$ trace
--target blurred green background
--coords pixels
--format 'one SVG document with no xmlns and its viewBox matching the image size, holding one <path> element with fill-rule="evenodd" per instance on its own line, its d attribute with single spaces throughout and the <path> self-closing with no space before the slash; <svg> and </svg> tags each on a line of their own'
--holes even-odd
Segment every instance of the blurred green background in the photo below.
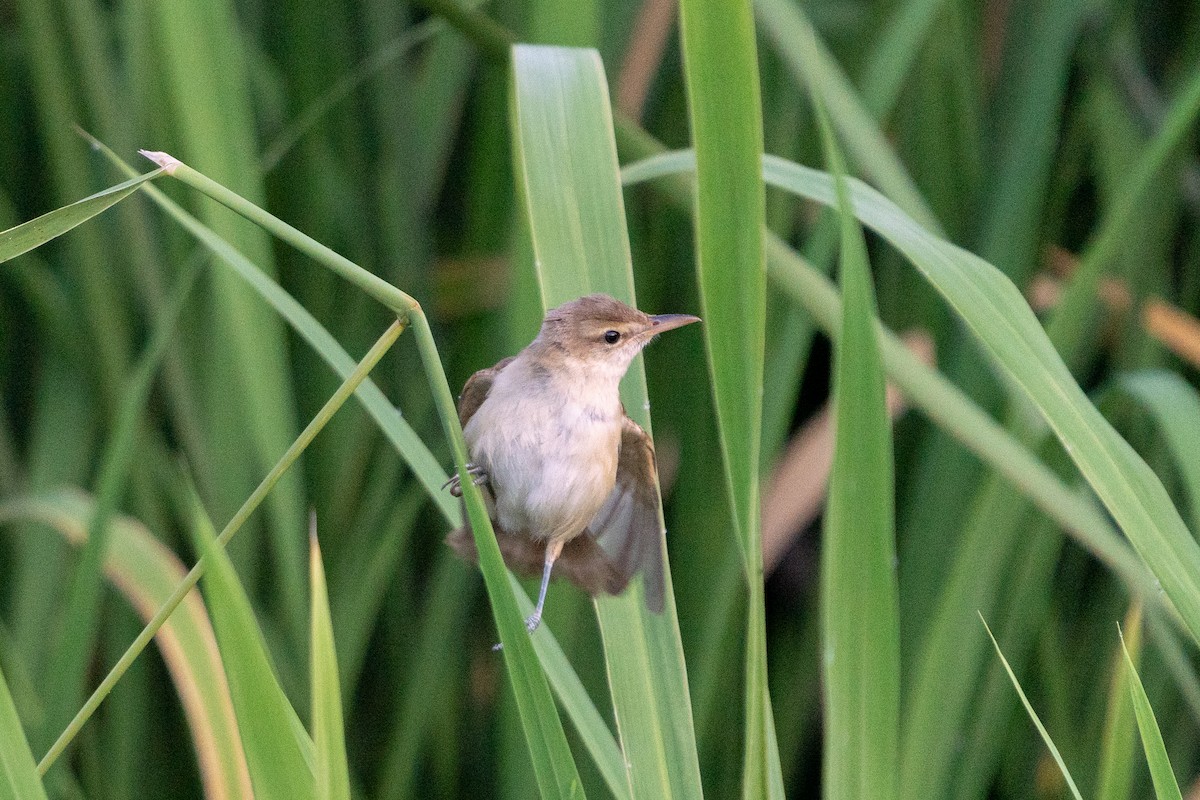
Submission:
<svg viewBox="0 0 1200 800">
<path fill-rule="evenodd" d="M 0 230 L 90 194 L 121 179 L 73 130 L 79 124 L 132 162 L 139 147 L 170 152 L 416 297 L 432 321 L 452 387 L 528 342 L 541 314 L 512 173 L 507 70 L 423 6 L 397 2 L 0 0 Z M 824 162 L 787 14 L 801 10 L 847 79 L 809 67 L 806 78 L 856 101 L 887 137 L 849 148 L 851 172 L 883 184 L 890 154 L 946 237 L 1002 269 L 1049 316 L 1082 251 L 1200 65 L 1200 5 L 1066 0 L 766 3 L 757 7 L 766 150 L 811 165 Z M 189 479 L 218 527 L 227 520 L 340 381 L 268 307 L 143 198 L 137 197 L 0 270 L 0 498 L 67 487 L 110 496 L 190 565 L 196 555 L 187 532 Z M 291 702 L 308 719 L 307 508 L 318 515 L 337 645 L 353 786 L 362 797 L 531 797 L 535 786 L 477 571 L 449 557 L 443 521 L 381 433 L 352 401 L 319 437 L 230 548 Z M 977 626 L 968 642 L 929 635 L 935 619 L 984 613 L 1087 796 L 1096 795 L 1116 631 L 1130 597 L 1104 567 L 924 416 L 910 411 L 895 426 L 904 756 L 931 760 L 923 798 L 1060 797 L 1066 791 Z M 1123 221 L 1117 255 L 1057 345 L 1081 384 L 1163 479 L 1194 531 L 1188 464 L 1200 457 L 1200 416 L 1192 387 L 1200 336 L 1188 323 L 1200 305 L 1200 175 L 1193 141 L 1184 137 Z M 730 523 L 701 337 L 672 335 L 645 353 L 666 504 L 668 543 L 706 794 L 726 798 L 741 793 L 745 581 Z M 82 640 L 66 615 L 79 557 L 53 529 L 24 523 L 0 535 L 0 662 L 36 756 L 42 754 L 141 626 L 125 599 L 108 585 Z M 527 0 L 482 8 L 521 41 L 597 47 L 617 107 L 672 148 L 689 145 L 676 10 L 670 1 Z M 772 506 L 798 490 L 766 480 L 768 652 L 780 756 L 789 797 L 819 796 L 821 739 L 817 595 L 819 524 Z M 48 783 L 56 797 L 201 797 L 193 740 L 159 654 L 151 648 L 122 682 Z M 1021 429 L 1035 427 L 941 300 L 894 251 L 869 237 L 880 312 L 886 326 L 928 335 L 940 370 L 987 411 Z M 177 185 L 158 184 L 278 280 L 357 358 L 389 322 L 384 309 L 244 221 Z M 789 296 L 770 282 L 764 396 L 764 475 L 828 397 L 828 343 Z M 652 313 L 697 311 L 690 217 L 641 186 L 625 193 L 640 307 Z M 1184 789 L 1200 765 L 1194 648 L 1182 653 L 1167 635 L 1145 649 L 1141 671 Z M 553 588 L 546 618 L 599 708 L 608 708 L 604 664 L 589 602 L 571 587 Z M 374 378 L 443 463 L 450 458 L 414 348 L 402 340 Z M 140 356 L 181 285 L 188 288 L 179 325 L 137 417 L 130 460 L 113 476 L 111 447 Z M 768 190 L 768 226 L 828 271 L 837 249 L 816 208 Z M 1060 450 L 1040 451 L 1071 486 L 1079 482 Z M 820 451 L 789 463 L 800 475 L 822 475 Z M 605 792 L 594 767 L 575 750 L 588 791 Z M 1150 777 L 1139 765 L 1124 796 L 1146 796 Z M 1174 434 L 1140 408 L 1160 401 Z"/>
</svg>

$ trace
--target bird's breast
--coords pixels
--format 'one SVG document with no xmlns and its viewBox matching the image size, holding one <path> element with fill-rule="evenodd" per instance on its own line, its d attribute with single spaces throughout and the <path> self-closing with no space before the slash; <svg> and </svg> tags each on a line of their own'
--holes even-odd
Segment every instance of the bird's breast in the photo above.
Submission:
<svg viewBox="0 0 1200 800">
<path fill-rule="evenodd" d="M 498 384 L 468 423 L 465 432 L 472 460 L 487 472 L 496 502 L 496 522 L 511 533 L 521 532 L 537 538 L 570 538 L 582 532 L 614 487 L 621 426 L 619 399 L 612 398 L 612 405 L 587 396 L 579 398 L 565 394 L 540 391 L 508 392 Z"/>
</svg>

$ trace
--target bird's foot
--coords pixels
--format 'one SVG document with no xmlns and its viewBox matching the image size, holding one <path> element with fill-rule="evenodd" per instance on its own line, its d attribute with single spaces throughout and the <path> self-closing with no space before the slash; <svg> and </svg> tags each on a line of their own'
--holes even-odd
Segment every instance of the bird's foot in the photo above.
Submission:
<svg viewBox="0 0 1200 800">
<path fill-rule="evenodd" d="M 487 474 L 482 467 L 469 463 L 467 465 L 467 474 L 472 475 L 472 482 L 477 486 L 481 486 L 487 483 L 489 479 Z M 456 473 L 444 483 L 442 488 L 450 487 L 450 493 L 455 497 L 462 497 L 463 493 L 460 476 Z"/>
<path fill-rule="evenodd" d="M 541 613 L 536 611 L 525 620 L 525 624 L 527 631 L 531 634 L 541 625 Z M 503 650 L 503 643 L 498 643 L 492 646 L 492 650 L 496 652 Z"/>
</svg>

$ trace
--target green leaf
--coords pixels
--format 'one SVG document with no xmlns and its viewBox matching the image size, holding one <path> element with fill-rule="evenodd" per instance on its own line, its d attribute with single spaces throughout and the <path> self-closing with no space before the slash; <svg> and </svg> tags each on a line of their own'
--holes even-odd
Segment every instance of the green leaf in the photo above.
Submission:
<svg viewBox="0 0 1200 800">
<path fill-rule="evenodd" d="M 817 99 L 817 111 L 835 184 L 841 227 L 841 280 L 844 304 L 841 331 L 834 350 L 833 411 L 835 418 L 835 444 L 822 542 L 821 607 L 825 711 L 822 794 L 830 800 L 850 800 L 867 797 L 889 800 L 897 794 L 900 673 L 898 590 L 895 566 L 894 480 L 891 429 L 885 403 L 884 374 L 874 328 L 876 311 L 865 240 L 850 208 L 845 182 L 845 165 L 822 105 Z"/>
<path fill-rule="evenodd" d="M 203 580 L 206 597 L 229 680 L 234 709 L 242 736 L 255 795 L 262 800 L 311 797 L 314 793 L 314 762 L 313 745 L 278 681 L 264 640 L 249 600 L 224 549 L 215 545 L 216 534 L 197 497 L 193 497 L 192 534 L 208 568 Z"/>
<path fill-rule="evenodd" d="M 506 574 L 479 491 L 470 485 L 463 497 L 476 538 L 482 570 L 505 651 L 505 659 L 522 714 L 539 784 L 544 796 L 582 796 L 582 787 L 544 675 L 536 659 L 510 589 L 506 586 Z M 429 325 L 418 304 L 408 295 L 195 170 L 179 163 L 172 174 L 314 258 L 317 262 L 354 284 L 414 326 L 418 348 L 460 472 L 465 470 L 465 444 Z M 380 422 L 387 434 L 399 432 L 417 444 L 400 452 L 406 457 L 429 454 L 393 408 L 388 415 L 378 401 L 374 404 L 381 418 L 392 420 L 390 426 Z M 247 277 L 269 290 L 273 284 L 254 274 L 258 271 L 217 236 L 203 235 L 204 243 L 234 264 L 242 263 Z M 269 293 L 297 319 L 312 318 L 276 286 Z M 439 504 L 448 501 L 429 481 L 430 469 L 417 472 Z M 206 233 L 206 229 L 180 213 L 175 216 L 197 236 Z M 303 327 L 306 333 L 318 334 L 322 329 L 313 321 Z M 336 352 L 333 347 L 325 346 L 322 354 Z M 443 510 L 448 519 L 454 519 L 453 511 Z M 154 158 L 170 158 L 164 154 L 148 154 Z"/>
<path fill-rule="evenodd" d="M 1023 705 L 1050 752 L 1074 797 L 1078 800 L 1082 800 L 1078 789 L 1058 750 L 1034 709 L 1023 691 L 1020 684 L 1000 649 L 999 645 L 981 614 L 980 618 L 1011 681 L 1018 694 Z"/>
<path fill-rule="evenodd" d="M 1096 792 L 1096 800 L 1129 800 L 1133 780 L 1134 744 L 1133 738 L 1135 721 L 1129 695 L 1132 690 L 1129 661 L 1135 661 L 1140 657 L 1142 614 L 1140 603 L 1134 602 L 1127 613 L 1124 626 L 1130 633 L 1128 647 L 1122 646 L 1122 654 L 1115 659 L 1112 678 L 1108 693 L 1103 736 L 1101 744 L 1100 767 Z"/>
<path fill-rule="evenodd" d="M 693 144 L 696 152 L 695 223 L 697 269 L 719 436 L 737 538 L 742 549 L 749 590 L 746 668 L 744 797 L 782 797 L 783 785 L 768 689 L 759 508 L 763 369 L 765 345 L 765 191 L 759 174 L 763 149 L 763 125 L 753 13 L 749 4 L 712 0 L 685 0 L 680 5 L 681 40 Z"/>
<path fill-rule="evenodd" d="M 1151 414 L 1177 466 L 1191 506 L 1192 531 L 1200 533 L 1200 393 L 1179 374 L 1162 370 L 1146 370 L 1120 376 L 1120 387 Z"/>
<path fill-rule="evenodd" d="M 197 593 L 191 593 L 164 625 L 156 643 L 169 673 L 189 725 L 205 790 L 213 796 L 246 796 L 251 790 L 245 755 L 230 699 L 230 689 L 205 606 Z M 181 562 L 138 521 L 118 514 L 111 519 L 110 537 L 104 560 L 104 575 L 145 621 L 151 618 L 183 580 L 186 572 Z M 44 523 L 77 548 L 85 545 L 96 510 L 96 500 L 73 490 L 13 498 L 0 504 L 0 524 L 24 520 Z"/>
<path fill-rule="evenodd" d="M 0 800 L 44 800 L 47 796 L 36 767 L 35 761 L 4 677 L 0 671 Z"/>
<path fill-rule="evenodd" d="M 931 234 L 876 191 L 858 181 L 850 181 L 856 216 L 901 251 L 952 306 L 1003 370 L 1040 411 L 1082 473 L 1174 603 L 1194 639 L 1200 642 L 1200 548 L 1187 530 L 1158 478 L 1094 407 L 1076 383 L 1018 289 L 1004 275 L 982 259 Z M 768 155 L 764 160 L 764 171 L 769 183 L 825 204 L 835 203 L 830 176 Z"/>
<path fill-rule="evenodd" d="M 31 250 L 65 233 L 106 210 L 135 192 L 147 181 L 159 176 L 164 170 L 158 169 L 151 172 L 140 175 L 71 204 L 54 210 L 34 219 L 18 225 L 0 233 L 0 264 Z"/>
<path fill-rule="evenodd" d="M 167 197 L 163 192 L 152 186 L 147 188 L 147 196 L 230 268 L 284 319 L 326 362 L 343 380 L 357 368 L 357 363 L 319 321 L 276 282 L 227 241 Z M 426 445 L 416 434 L 395 405 L 390 402 L 372 379 L 366 378 L 356 391 L 357 398 L 417 477 L 446 520 L 453 526 L 461 525 L 461 509 L 441 487 L 446 479 L 445 471 Z M 126 173 L 133 169 L 98 141 L 91 140 L 110 161 Z"/>
<path fill-rule="evenodd" d="M 754 6 L 765 33 L 773 40 L 796 80 L 826 107 L 838 132 L 845 141 L 852 158 L 866 174 L 882 188 L 883 192 L 916 221 L 931 231 L 940 231 L 939 223 L 891 146 L 860 99 L 849 79 L 824 44 L 799 5 L 783 0 L 755 0 Z"/>
<path fill-rule="evenodd" d="M 606 81 L 596 51 L 546 47 L 518 46 L 513 49 L 513 124 L 518 183 L 526 208 L 544 306 L 552 307 L 590 292 L 605 292 L 628 303 L 635 304 L 631 263 Z M 612 791 L 620 797 L 699 797 L 701 792 L 695 740 L 677 619 L 668 569 L 666 607 L 662 616 L 646 613 L 639 590 L 596 601 L 611 691 L 625 760 L 621 785 L 615 785 L 605 752 L 592 748 Z M 640 357 L 630 368 L 622 387 L 622 400 L 631 416 L 650 432 L 644 368 Z M 582 734 L 595 730 L 595 719 L 583 727 L 589 717 L 576 718 Z M 557 679 L 554 687 L 563 696 L 565 686 Z M 544 661 L 549 654 L 539 645 Z"/>
<path fill-rule="evenodd" d="M 312 732 L 315 760 L 316 797 L 320 800 L 350 800 L 349 774 L 344 734 L 344 723 L 330 610 L 314 515 L 310 537 L 311 651 L 311 705 L 313 716 Z"/>
<path fill-rule="evenodd" d="M 1167 755 L 1166 748 L 1153 711 L 1123 637 L 1118 628 L 1130 680 L 1129 686 L 1139 730 L 1155 790 L 1158 800 L 1182 800 L 1182 795 Z"/>
</svg>

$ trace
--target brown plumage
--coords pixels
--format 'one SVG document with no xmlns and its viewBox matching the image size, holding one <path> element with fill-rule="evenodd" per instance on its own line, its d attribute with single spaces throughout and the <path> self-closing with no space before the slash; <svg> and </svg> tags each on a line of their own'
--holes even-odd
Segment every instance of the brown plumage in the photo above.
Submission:
<svg viewBox="0 0 1200 800">
<path fill-rule="evenodd" d="M 551 571 L 593 595 L 622 593 L 636 572 L 643 571 L 646 603 L 655 613 L 663 608 L 664 585 L 659 497 L 653 444 L 646 432 L 626 415 L 619 399 L 619 383 L 633 357 L 658 333 L 699 320 L 678 314 L 652 317 L 605 295 L 590 295 L 548 311 L 538 337 L 521 352 L 471 376 L 460 395 L 458 409 L 472 460 L 471 474 L 482 490 L 505 563 L 518 574 L 543 576 L 537 611 L 526 621 L 530 630 L 537 628 Z M 471 532 L 466 527 L 450 534 L 448 542 L 460 556 L 473 561 L 478 557 Z M 457 475 L 450 483 L 455 494 L 462 495 Z"/>
</svg>

